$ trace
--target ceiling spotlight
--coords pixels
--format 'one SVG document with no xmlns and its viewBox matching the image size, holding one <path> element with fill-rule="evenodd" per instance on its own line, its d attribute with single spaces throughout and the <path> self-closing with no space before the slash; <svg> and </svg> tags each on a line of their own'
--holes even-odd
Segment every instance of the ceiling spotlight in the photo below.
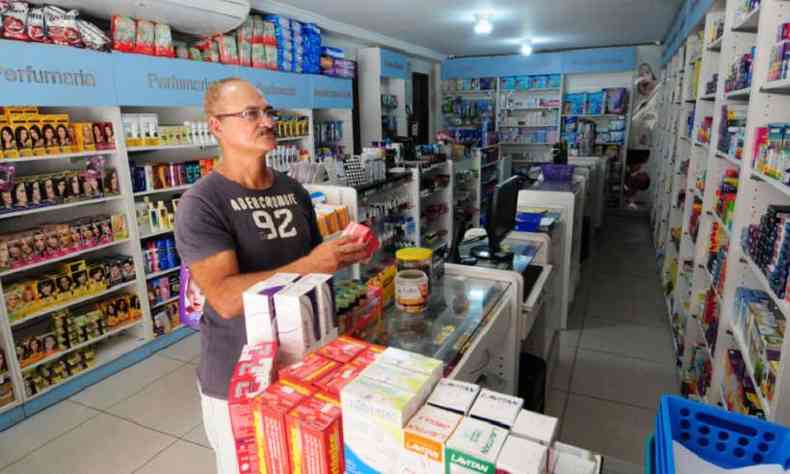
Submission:
<svg viewBox="0 0 790 474">
<path fill-rule="evenodd" d="M 530 56 L 533 52 L 533 48 L 531 42 L 527 41 L 522 45 L 521 50 L 521 54 L 525 56 Z"/>
<path fill-rule="evenodd" d="M 475 25 L 474 30 L 476 34 L 485 35 L 492 33 L 493 26 L 489 19 L 488 15 L 477 15 L 477 22 Z"/>
</svg>

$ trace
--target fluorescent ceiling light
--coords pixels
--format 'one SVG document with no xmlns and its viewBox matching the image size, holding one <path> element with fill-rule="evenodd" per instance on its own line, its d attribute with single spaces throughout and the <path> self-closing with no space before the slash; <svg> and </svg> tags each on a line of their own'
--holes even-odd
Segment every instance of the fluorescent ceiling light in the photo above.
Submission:
<svg viewBox="0 0 790 474">
<path fill-rule="evenodd" d="M 492 33 L 493 26 L 489 19 L 487 15 L 481 15 L 483 14 L 477 16 L 478 19 L 476 24 L 474 30 L 476 34 L 485 35 Z"/>
<path fill-rule="evenodd" d="M 527 41 L 522 45 L 521 50 L 521 54 L 525 56 L 530 56 L 533 52 L 533 48 L 531 42 Z"/>
</svg>

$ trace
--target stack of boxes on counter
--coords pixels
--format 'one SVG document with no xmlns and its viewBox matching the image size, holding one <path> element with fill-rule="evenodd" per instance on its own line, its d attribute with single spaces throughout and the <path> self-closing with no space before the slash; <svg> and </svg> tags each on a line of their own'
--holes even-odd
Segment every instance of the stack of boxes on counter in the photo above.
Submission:
<svg viewBox="0 0 790 474">
<path fill-rule="evenodd" d="M 346 336 L 336 336 L 339 329 L 334 320 L 330 275 L 279 274 L 250 288 L 243 294 L 248 343 L 236 365 L 229 388 L 228 402 L 240 473 L 269 473 L 405 472 L 414 473 L 479 472 L 543 473 L 548 472 L 594 473 L 595 461 L 555 442 L 557 419 L 523 410 L 524 400 L 442 377 L 445 365 L 441 361 L 399 349 L 382 347 Z"/>
<path fill-rule="evenodd" d="M 146 164 L 141 166 L 130 162 L 133 192 L 138 193 L 194 184 L 202 177 L 210 173 L 214 168 L 217 158 L 182 162 Z"/>
<path fill-rule="evenodd" d="M 0 158 L 10 159 L 28 157 L 115 149 L 115 140 L 112 122 L 71 122 L 68 114 L 43 114 L 34 106 L 0 108 Z"/>
<path fill-rule="evenodd" d="M 131 149 L 145 147 L 184 145 L 207 146 L 217 145 L 216 139 L 209 131 L 207 121 L 185 121 L 181 124 L 165 125 L 160 125 L 158 115 L 154 113 L 123 113 L 121 117 L 126 145 Z"/>
<path fill-rule="evenodd" d="M 777 123 L 770 124 L 766 127 L 758 127 L 756 130 L 755 142 L 753 156 L 753 165 L 754 169 L 789 186 L 790 184 L 790 123 Z"/>
</svg>

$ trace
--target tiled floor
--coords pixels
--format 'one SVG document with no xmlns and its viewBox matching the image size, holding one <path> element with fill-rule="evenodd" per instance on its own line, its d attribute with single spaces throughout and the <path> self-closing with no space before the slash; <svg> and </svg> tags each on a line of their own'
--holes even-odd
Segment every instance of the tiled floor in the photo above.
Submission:
<svg viewBox="0 0 790 474">
<path fill-rule="evenodd" d="M 652 427 L 658 395 L 676 390 L 670 336 L 646 221 L 610 219 L 591 260 L 585 266 L 582 283 L 570 319 L 571 329 L 561 336 L 560 364 L 548 395 L 548 412 L 562 418 L 561 440 L 605 454 L 606 473 L 635 474 L 642 472 L 642 446 Z M 195 366 L 200 349 L 198 336 L 192 336 L 136 365 L 15 426 L 0 434 L 0 474 L 103 474 L 107 473 L 182 474 L 214 474 L 214 461 L 202 425 L 199 399 L 195 387 Z"/>
</svg>

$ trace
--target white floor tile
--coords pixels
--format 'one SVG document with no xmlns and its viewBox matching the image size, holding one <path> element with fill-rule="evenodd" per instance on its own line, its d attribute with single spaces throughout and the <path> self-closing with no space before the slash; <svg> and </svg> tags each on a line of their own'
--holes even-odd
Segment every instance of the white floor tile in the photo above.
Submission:
<svg viewBox="0 0 790 474">
<path fill-rule="evenodd" d="M 645 471 L 643 463 L 637 464 L 620 460 L 612 456 L 607 456 L 604 460 L 602 474 L 643 474 Z"/>
<path fill-rule="evenodd" d="M 167 357 L 184 362 L 190 362 L 201 354 L 201 338 L 199 333 L 196 333 L 187 337 L 176 343 L 160 351 L 157 355 Z"/>
<path fill-rule="evenodd" d="M 671 363 L 658 363 L 595 351 L 579 349 L 576 359 L 570 392 L 637 406 L 652 410 L 656 409 L 661 395 L 668 393 L 676 393 L 678 388 L 675 376 L 676 372 Z"/>
<path fill-rule="evenodd" d="M 182 441 L 179 441 L 174 444 L 158 455 L 139 470 L 135 471 L 135 474 L 216 474 L 216 467 L 214 454 L 212 450 Z"/>
<path fill-rule="evenodd" d="M 88 406 L 103 410 L 107 409 L 141 390 L 147 385 L 183 365 L 180 361 L 154 355 L 149 358 L 82 391 L 72 397 L 73 400 Z"/>
<path fill-rule="evenodd" d="M 26 455 L 91 418 L 97 416 L 100 412 L 66 400 L 47 409 L 0 433 L 0 469 L 22 458 Z"/>
<path fill-rule="evenodd" d="M 32 453 L 17 463 L 13 464 L 0 472 L 4 474 L 31 474 L 35 473 L 48 474 L 131 474 L 175 440 L 171 437 L 143 428 L 133 423 L 105 414 L 100 414 L 80 426 Z"/>
<path fill-rule="evenodd" d="M 570 394 L 562 426 L 561 441 L 628 462 L 641 465 L 644 442 L 654 429 L 655 411 L 642 409 L 573 394 Z"/>
<path fill-rule="evenodd" d="M 602 351 L 669 364 L 674 360 L 672 345 L 668 328 L 641 325 L 627 322 L 608 321 L 594 318 L 586 320 L 584 330 L 579 344 L 581 348 Z"/>
<path fill-rule="evenodd" d="M 194 428 L 182 438 L 186 440 L 200 445 L 207 448 L 211 448 L 209 441 L 205 432 L 204 425 L 201 418 L 201 422 Z"/>
<path fill-rule="evenodd" d="M 196 378 L 195 367 L 189 364 L 184 364 L 178 369 L 156 381 L 138 393 L 109 409 L 110 413 L 133 421 L 141 425 L 180 437 L 184 436 L 196 426 L 196 422 L 201 420 L 201 409 L 200 400 L 196 385 Z"/>
</svg>

